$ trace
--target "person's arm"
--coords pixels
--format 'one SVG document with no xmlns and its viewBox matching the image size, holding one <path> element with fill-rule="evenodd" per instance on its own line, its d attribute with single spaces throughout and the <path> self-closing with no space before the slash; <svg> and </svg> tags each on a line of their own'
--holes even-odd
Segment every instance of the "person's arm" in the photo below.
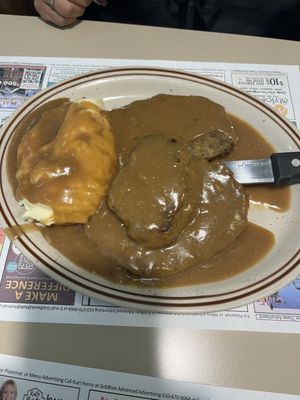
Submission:
<svg viewBox="0 0 300 400">
<path fill-rule="evenodd" d="M 34 5 L 36 10 L 40 16 L 44 21 L 49 22 L 61 27 L 70 25 L 76 22 L 77 18 L 81 16 L 84 12 L 86 8 L 91 4 L 93 0 L 34 0 Z"/>
</svg>

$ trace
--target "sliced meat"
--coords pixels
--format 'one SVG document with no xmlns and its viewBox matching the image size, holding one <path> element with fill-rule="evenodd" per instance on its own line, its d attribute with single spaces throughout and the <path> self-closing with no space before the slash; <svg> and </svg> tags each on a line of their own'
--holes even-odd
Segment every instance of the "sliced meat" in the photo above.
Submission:
<svg viewBox="0 0 300 400">
<path fill-rule="evenodd" d="M 148 99 L 135 101 L 123 108 L 116 109 L 109 112 L 108 115 L 112 129 L 115 134 L 118 157 L 121 165 L 125 163 L 133 148 L 145 135 L 162 134 L 171 138 L 180 139 L 187 141 L 191 141 L 203 134 L 210 132 L 218 131 L 222 132 L 236 144 L 237 138 L 234 128 L 230 119 L 226 113 L 224 107 L 202 96 L 185 96 L 160 94 Z"/>
<path fill-rule="evenodd" d="M 232 125 L 223 107 L 202 97 L 158 95 L 149 100 L 133 103 L 124 109 L 112 111 L 109 118 L 116 135 L 121 169 L 115 178 L 108 195 L 107 200 L 85 226 L 85 235 L 97 245 L 102 253 L 112 258 L 114 262 L 142 278 L 160 279 L 176 274 L 194 265 L 202 265 L 233 243 L 247 225 L 248 199 L 243 187 L 236 182 L 231 173 L 222 163 L 215 161 L 207 161 L 229 154 L 237 141 Z M 124 130 L 121 123 L 125 117 L 126 122 Z"/>
<path fill-rule="evenodd" d="M 222 164 L 218 162 L 209 163 L 204 161 L 202 165 L 203 180 L 199 186 L 194 188 L 199 200 L 199 205 L 194 215 L 184 231 L 173 245 L 154 249 L 149 249 L 128 237 L 126 228 L 112 212 L 106 207 L 105 203 L 89 221 L 85 226 L 85 234 L 87 238 L 94 241 L 102 252 L 110 257 L 117 263 L 132 273 L 144 278 L 156 278 L 160 279 L 180 272 L 194 265 L 202 265 L 222 250 L 230 246 L 245 228 L 247 224 L 248 199 L 243 187 L 234 180 L 230 171 Z"/>
<path fill-rule="evenodd" d="M 221 130 L 215 130 L 203 134 L 197 137 L 186 145 L 186 150 L 189 154 L 193 154 L 197 157 L 202 157 L 207 160 L 211 160 L 220 157 L 224 157 L 230 153 L 234 149 L 235 143 L 233 139 Z"/>
<path fill-rule="evenodd" d="M 152 135 L 144 138 L 134 148 L 127 162 L 115 177 L 108 194 L 108 206 L 120 219 L 124 224 L 131 239 L 144 244 L 147 247 L 160 247 L 168 245 L 175 241 L 183 231 L 195 206 L 195 197 L 192 190 L 191 175 L 186 172 L 188 168 L 180 159 L 180 153 L 183 148 L 183 144 L 174 139 L 167 138 L 161 135 Z M 195 179 L 199 180 L 201 173 Z"/>
</svg>

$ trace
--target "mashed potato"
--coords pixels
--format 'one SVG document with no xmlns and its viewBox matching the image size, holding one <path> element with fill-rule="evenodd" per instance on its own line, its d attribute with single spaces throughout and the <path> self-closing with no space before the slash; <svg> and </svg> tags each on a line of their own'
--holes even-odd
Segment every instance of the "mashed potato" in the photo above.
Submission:
<svg viewBox="0 0 300 400">
<path fill-rule="evenodd" d="M 117 159 L 113 134 L 105 114 L 94 100 L 84 99 L 76 102 L 71 102 L 62 125 L 54 137 L 47 141 L 41 139 L 42 135 L 43 124 L 38 121 L 31 126 L 22 139 L 18 147 L 17 159 L 18 165 L 16 176 L 18 184 L 17 191 L 17 197 L 26 210 L 23 218 L 40 222 L 45 225 L 58 224 L 85 223 L 91 215 L 95 213 L 117 168 Z"/>
</svg>

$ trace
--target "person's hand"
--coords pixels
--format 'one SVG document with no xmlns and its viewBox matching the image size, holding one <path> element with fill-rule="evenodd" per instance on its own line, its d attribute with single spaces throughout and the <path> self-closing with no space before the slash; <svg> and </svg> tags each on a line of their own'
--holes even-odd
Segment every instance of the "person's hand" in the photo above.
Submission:
<svg viewBox="0 0 300 400">
<path fill-rule="evenodd" d="M 70 25 L 76 22 L 77 18 L 81 16 L 84 12 L 87 6 L 91 4 L 93 0 L 34 0 L 34 5 L 36 10 L 40 16 L 44 21 L 49 22 L 61 27 Z"/>
</svg>

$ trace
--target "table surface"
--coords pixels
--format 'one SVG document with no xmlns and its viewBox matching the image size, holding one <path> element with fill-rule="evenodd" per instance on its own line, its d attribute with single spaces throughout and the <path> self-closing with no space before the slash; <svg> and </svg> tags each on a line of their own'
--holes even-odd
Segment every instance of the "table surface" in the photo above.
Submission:
<svg viewBox="0 0 300 400">
<path fill-rule="evenodd" d="M 27 323 L 0 322 L 0 353 L 8 354 L 70 364 L 207 384 L 265 391 L 300 394 L 299 364 L 300 354 L 300 335 L 250 332 L 144 328 Z M 300 64 L 300 42 L 296 42 L 234 35 L 117 24 L 83 21 L 70 29 L 59 29 L 45 23 L 35 17 L 27 17 L 0 15 L 0 37 L 5 39 L 1 40 L 1 55 L 24 56 L 84 57 L 150 59 L 275 64 Z"/>
</svg>

